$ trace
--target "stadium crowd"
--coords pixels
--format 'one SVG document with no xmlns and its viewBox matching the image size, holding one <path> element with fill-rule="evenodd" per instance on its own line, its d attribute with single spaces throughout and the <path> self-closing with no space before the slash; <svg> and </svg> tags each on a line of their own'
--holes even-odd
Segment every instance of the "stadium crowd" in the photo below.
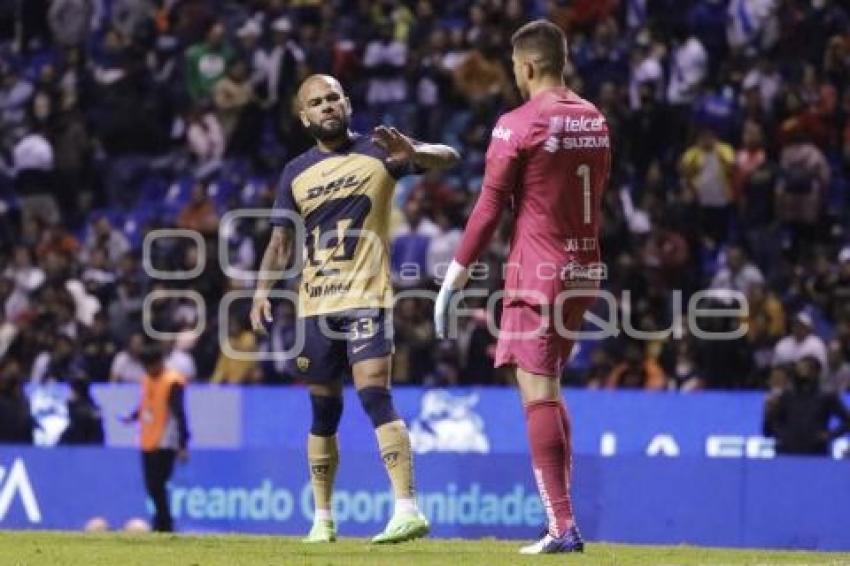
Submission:
<svg viewBox="0 0 850 566">
<path fill-rule="evenodd" d="M 437 342 L 431 320 L 431 297 L 454 250 L 478 190 L 491 128 L 497 115 L 521 102 L 511 79 L 509 34 L 534 17 L 548 17 L 566 30 L 570 44 L 569 85 L 604 111 L 613 134 L 614 164 L 604 206 L 603 250 L 613 302 L 599 300 L 595 314 L 649 332 L 673 328 L 679 339 L 614 337 L 580 342 L 564 381 L 576 386 L 650 389 L 785 388 L 799 360 L 813 358 L 824 386 L 843 391 L 850 382 L 850 90 L 850 10 L 834 0 L 482 0 L 472 1 L 148 0 L 27 0 L 0 5 L 0 373 L 0 398 L 13 405 L 25 382 L 135 382 L 141 377 L 142 315 L 149 292 L 167 292 L 149 305 L 151 326 L 171 336 L 168 364 L 197 382 L 291 384 L 289 360 L 250 362 L 220 350 L 220 333 L 237 352 L 278 352 L 292 343 L 296 323 L 292 305 L 281 301 L 268 336 L 254 336 L 247 317 L 253 280 L 243 271 L 256 269 L 271 229 L 267 219 L 247 216 L 223 223 L 227 211 L 272 207 L 277 176 L 285 162 L 312 144 L 293 113 L 293 95 L 301 79 L 314 72 L 338 76 L 353 101 L 353 129 L 366 133 L 376 124 L 392 124 L 416 138 L 450 144 L 463 154 L 462 165 L 448 172 L 404 179 L 396 190 L 392 255 L 393 277 L 401 296 L 395 310 L 395 382 L 432 385 L 505 383 L 505 376 L 491 366 L 495 342 L 482 301 L 462 323 L 458 342 Z M 708 288 L 742 292 L 750 305 L 746 334 L 731 340 L 695 340 L 678 316 L 696 291 Z M 497 291 L 511 227 L 508 213 L 483 262 L 491 269 L 475 286 Z M 195 230 L 201 238 L 158 238 L 143 255 L 144 234 L 159 227 Z M 743 321 L 731 316 L 703 323 L 714 331 L 734 329 Z M 180 281 L 151 276 L 151 268 L 190 276 Z M 699 305 L 727 309 L 734 300 L 719 297 Z M 223 296 L 244 291 L 221 312 Z M 200 337 L 191 330 L 205 321 Z"/>
</svg>

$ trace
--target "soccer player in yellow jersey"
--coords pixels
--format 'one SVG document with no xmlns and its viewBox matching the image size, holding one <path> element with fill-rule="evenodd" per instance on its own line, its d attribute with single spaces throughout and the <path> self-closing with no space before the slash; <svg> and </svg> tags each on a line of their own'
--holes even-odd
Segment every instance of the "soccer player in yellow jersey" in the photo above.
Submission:
<svg viewBox="0 0 850 566">
<path fill-rule="evenodd" d="M 410 439 L 405 425 L 395 411 L 390 392 L 390 371 L 392 350 L 392 294 L 388 254 L 391 199 L 397 179 L 418 169 L 449 168 L 459 160 L 458 152 L 448 146 L 416 142 L 392 128 L 377 127 L 370 137 L 350 132 L 351 104 L 338 81 L 327 75 L 315 75 L 306 79 L 299 88 L 298 99 L 301 123 L 316 140 L 316 146 L 286 164 L 279 183 L 275 211 L 288 213 L 286 218 L 273 218 L 274 229 L 262 261 L 261 271 L 283 271 L 293 250 L 293 217 L 302 225 L 304 253 L 298 312 L 305 334 L 305 346 L 296 360 L 296 369 L 309 384 L 313 418 L 307 446 L 310 474 L 316 508 L 313 526 L 305 542 L 333 542 L 337 536 L 331 509 L 332 490 L 339 457 L 336 433 L 342 410 L 342 379 L 349 365 L 358 395 L 374 426 L 380 451 L 395 494 L 395 510 L 384 531 L 371 539 L 376 543 L 400 542 L 426 536 L 430 526 L 416 505 Z M 250 315 L 254 331 L 264 332 L 264 324 L 272 319 L 269 292 L 275 281 L 259 279 Z"/>
</svg>

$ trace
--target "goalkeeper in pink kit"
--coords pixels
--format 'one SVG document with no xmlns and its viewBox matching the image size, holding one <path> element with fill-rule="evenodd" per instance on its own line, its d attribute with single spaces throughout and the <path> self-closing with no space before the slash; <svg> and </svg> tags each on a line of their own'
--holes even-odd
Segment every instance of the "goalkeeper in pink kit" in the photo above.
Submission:
<svg viewBox="0 0 850 566">
<path fill-rule="evenodd" d="M 520 550 L 527 554 L 583 551 L 584 544 L 573 516 L 570 493 L 571 459 L 570 420 L 561 397 L 559 376 L 573 346 L 572 332 L 577 331 L 606 271 L 600 261 L 599 236 L 601 196 L 607 184 L 611 157 L 607 122 L 595 106 L 570 91 L 564 84 L 563 73 L 566 60 L 566 40 L 559 27 L 542 19 L 523 26 L 512 36 L 514 75 L 525 104 L 501 117 L 494 128 L 488 150 L 482 192 L 467 224 L 463 240 L 447 272 L 435 304 L 435 325 L 439 337 L 446 337 L 451 326 L 449 316 L 468 277 L 468 269 L 489 244 L 505 207 L 512 207 L 516 219 L 505 270 L 505 294 L 495 364 L 514 366 L 525 412 L 534 475 L 548 518 L 548 531 L 539 541 Z"/>
</svg>

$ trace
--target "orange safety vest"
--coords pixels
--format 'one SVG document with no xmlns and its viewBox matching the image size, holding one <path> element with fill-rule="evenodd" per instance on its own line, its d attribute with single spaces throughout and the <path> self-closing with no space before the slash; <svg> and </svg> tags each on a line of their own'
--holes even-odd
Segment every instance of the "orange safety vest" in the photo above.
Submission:
<svg viewBox="0 0 850 566">
<path fill-rule="evenodd" d="M 146 374 L 142 382 L 142 395 L 139 416 L 141 427 L 141 447 L 143 451 L 153 451 L 159 448 L 169 416 L 169 398 L 172 385 L 177 384 L 185 386 L 185 378 L 179 373 L 170 369 L 163 369 L 161 375 L 155 379 Z"/>
</svg>

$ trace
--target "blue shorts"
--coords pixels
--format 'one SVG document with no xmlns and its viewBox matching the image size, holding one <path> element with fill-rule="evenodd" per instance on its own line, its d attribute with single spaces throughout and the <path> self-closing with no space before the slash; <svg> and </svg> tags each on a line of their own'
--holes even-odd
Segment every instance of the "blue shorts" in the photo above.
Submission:
<svg viewBox="0 0 850 566">
<path fill-rule="evenodd" d="M 303 319 L 305 343 L 302 352 L 295 357 L 294 364 L 295 375 L 309 381 L 342 381 L 350 372 L 350 368 L 357 362 L 369 359 L 385 357 L 393 353 L 392 317 L 390 309 L 359 309 L 307 317 Z"/>
</svg>

